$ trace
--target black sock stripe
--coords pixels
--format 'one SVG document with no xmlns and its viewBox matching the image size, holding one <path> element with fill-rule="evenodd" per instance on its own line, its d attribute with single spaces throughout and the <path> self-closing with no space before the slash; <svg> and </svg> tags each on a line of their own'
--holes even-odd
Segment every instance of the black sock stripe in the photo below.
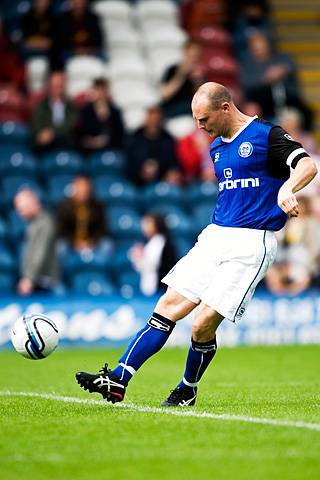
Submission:
<svg viewBox="0 0 320 480">
<path fill-rule="evenodd" d="M 197 351 L 208 351 L 215 350 L 217 349 L 217 345 L 216 336 L 211 340 L 206 342 L 197 342 L 192 339 L 194 338 L 191 338 L 191 343 L 192 349 L 196 350 Z"/>
<path fill-rule="evenodd" d="M 155 312 L 153 312 L 149 321 L 148 320 L 148 325 L 156 329 L 170 333 L 171 333 L 174 328 L 176 324 L 176 323 L 165 317 Z"/>
</svg>

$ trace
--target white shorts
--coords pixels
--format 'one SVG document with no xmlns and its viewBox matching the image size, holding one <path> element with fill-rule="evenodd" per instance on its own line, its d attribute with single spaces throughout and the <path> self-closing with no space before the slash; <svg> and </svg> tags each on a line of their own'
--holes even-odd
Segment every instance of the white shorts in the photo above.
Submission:
<svg viewBox="0 0 320 480">
<path fill-rule="evenodd" d="M 277 247 L 277 243 L 274 232 L 270 231 L 243 228 L 221 227 L 211 223 L 201 232 L 195 245 L 172 269 L 161 281 L 191 301 L 197 304 L 202 301 L 226 318 L 234 322 L 240 319 L 244 313 L 259 281 L 263 278 L 275 259 Z"/>
</svg>

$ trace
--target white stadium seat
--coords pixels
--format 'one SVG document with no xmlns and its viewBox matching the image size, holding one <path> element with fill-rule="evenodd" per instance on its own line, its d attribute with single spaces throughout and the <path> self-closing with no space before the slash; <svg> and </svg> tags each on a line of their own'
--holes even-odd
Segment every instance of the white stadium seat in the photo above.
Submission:
<svg viewBox="0 0 320 480">
<path fill-rule="evenodd" d="M 67 92 L 69 96 L 73 97 L 83 92 L 92 86 L 93 80 L 100 77 L 107 78 L 107 64 L 101 60 L 93 56 L 76 56 L 67 62 L 66 68 L 67 80 Z"/>
<path fill-rule="evenodd" d="M 182 138 L 194 131 L 195 127 L 195 122 L 193 118 L 190 113 L 190 115 L 183 115 L 167 120 L 165 124 L 166 128 L 173 137 L 177 138 Z"/>
<path fill-rule="evenodd" d="M 35 57 L 27 61 L 27 76 L 28 90 L 31 92 L 35 92 L 41 90 L 45 87 L 47 79 L 49 68 L 48 60 L 44 57 Z"/>
<path fill-rule="evenodd" d="M 149 76 L 148 67 L 146 63 L 141 56 L 139 60 L 137 57 L 129 57 L 125 59 L 119 58 L 116 60 L 110 62 L 110 78 L 111 80 L 119 78 L 121 79 L 126 77 L 138 79 L 146 80 Z"/>
<path fill-rule="evenodd" d="M 171 21 L 177 17 L 177 8 L 174 2 L 167 0 L 142 0 L 137 4 L 136 11 L 137 15 L 140 21 L 143 21 L 149 19 L 156 18 L 160 19 L 161 18 L 166 20 Z"/>
<path fill-rule="evenodd" d="M 167 68 L 173 65 L 180 63 L 182 56 L 182 49 L 180 48 L 171 49 L 165 48 L 158 48 L 149 51 L 149 61 L 151 68 L 152 75 L 154 80 L 160 81 L 163 75 Z"/>
<path fill-rule="evenodd" d="M 106 63 L 96 57 L 92 56 L 85 56 L 78 56 L 74 57 L 68 61 L 66 65 L 66 69 L 67 77 L 71 79 L 87 78 L 91 79 L 103 76 L 105 76 Z"/>
<path fill-rule="evenodd" d="M 154 28 L 144 32 L 144 43 L 149 50 L 155 48 L 161 47 L 176 48 L 182 48 L 188 38 L 185 32 L 179 28 L 175 27 L 171 27 L 165 30 L 161 27 L 162 28 Z"/>
<path fill-rule="evenodd" d="M 123 115 L 123 119 L 127 129 L 130 131 L 133 131 L 137 129 L 142 126 L 145 120 L 146 114 L 146 109 L 140 108 L 134 108 L 130 109 L 124 109 L 122 113 Z"/>
<path fill-rule="evenodd" d="M 94 3 L 93 7 L 93 11 L 102 19 L 106 18 L 107 19 L 126 22 L 130 22 L 132 14 L 132 7 L 128 2 L 120 0 L 106 0 L 100 1 Z"/>
<path fill-rule="evenodd" d="M 111 91 L 112 97 L 117 105 L 123 110 L 132 109 L 145 109 L 158 103 L 160 99 L 160 96 L 158 91 L 152 88 L 149 82 L 136 81 L 129 79 L 124 79 L 120 82 L 111 82 Z"/>
<path fill-rule="evenodd" d="M 120 47 L 124 48 L 126 47 L 131 50 L 134 48 L 138 50 L 141 46 L 141 39 L 138 33 L 131 27 L 126 26 L 122 25 L 117 28 L 114 24 L 112 28 L 108 28 L 111 26 L 107 24 L 107 29 L 106 31 L 108 48 L 112 50 Z"/>
</svg>

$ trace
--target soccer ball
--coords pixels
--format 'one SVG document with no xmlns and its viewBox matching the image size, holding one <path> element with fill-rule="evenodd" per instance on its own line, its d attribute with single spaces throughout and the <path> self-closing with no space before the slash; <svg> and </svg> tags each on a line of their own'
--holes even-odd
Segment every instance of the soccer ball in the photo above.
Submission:
<svg viewBox="0 0 320 480">
<path fill-rule="evenodd" d="M 24 315 L 17 319 L 12 329 L 11 338 L 12 343 L 16 351 L 27 358 L 36 360 L 45 358 L 53 352 L 58 345 L 59 337 L 58 330 L 54 322 L 46 316 L 40 313 L 38 314 Z"/>
</svg>

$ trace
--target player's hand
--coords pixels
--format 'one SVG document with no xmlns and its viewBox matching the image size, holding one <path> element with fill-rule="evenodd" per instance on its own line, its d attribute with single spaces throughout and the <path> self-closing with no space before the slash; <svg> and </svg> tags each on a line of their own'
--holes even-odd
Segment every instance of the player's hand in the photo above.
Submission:
<svg viewBox="0 0 320 480">
<path fill-rule="evenodd" d="M 29 278 L 25 277 L 22 277 L 18 283 L 17 288 L 18 293 L 23 296 L 27 296 L 31 294 L 33 291 L 33 283 Z"/>
<path fill-rule="evenodd" d="M 280 188 L 278 195 L 278 204 L 281 209 L 289 216 L 287 217 L 297 217 L 299 214 L 299 205 L 295 195 L 291 191 L 284 189 Z"/>
</svg>

